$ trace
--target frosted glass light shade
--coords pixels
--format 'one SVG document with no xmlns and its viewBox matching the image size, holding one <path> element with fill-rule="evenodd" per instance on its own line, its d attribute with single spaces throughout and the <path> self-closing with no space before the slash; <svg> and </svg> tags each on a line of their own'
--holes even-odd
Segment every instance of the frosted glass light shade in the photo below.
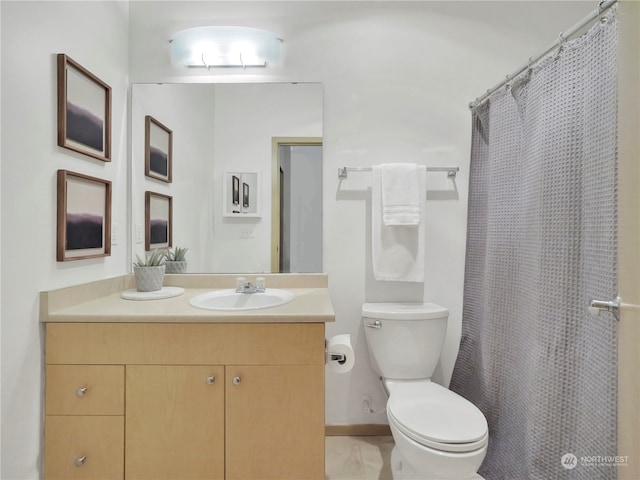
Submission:
<svg viewBox="0 0 640 480">
<path fill-rule="evenodd" d="M 172 63 L 181 63 L 190 67 L 264 67 L 269 63 L 278 62 L 280 55 L 280 46 L 281 40 L 272 32 L 247 27 L 225 26 L 206 26 L 186 29 L 173 34 L 170 44 Z"/>
</svg>

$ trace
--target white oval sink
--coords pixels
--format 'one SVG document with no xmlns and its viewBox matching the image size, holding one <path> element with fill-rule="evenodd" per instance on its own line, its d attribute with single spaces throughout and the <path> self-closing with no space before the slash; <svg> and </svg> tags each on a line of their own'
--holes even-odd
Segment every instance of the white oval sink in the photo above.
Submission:
<svg viewBox="0 0 640 480">
<path fill-rule="evenodd" d="M 194 307 L 209 310 L 228 311 L 251 310 L 279 306 L 287 303 L 293 300 L 293 294 L 283 290 L 266 288 L 265 292 L 247 293 L 237 293 L 234 289 L 230 289 L 213 291 L 198 295 L 189 300 L 189 304 Z"/>
</svg>

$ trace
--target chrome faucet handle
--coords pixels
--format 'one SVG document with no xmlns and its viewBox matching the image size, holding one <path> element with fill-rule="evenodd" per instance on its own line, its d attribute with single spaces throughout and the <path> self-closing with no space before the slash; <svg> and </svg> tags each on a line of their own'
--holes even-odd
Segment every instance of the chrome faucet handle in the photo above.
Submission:
<svg viewBox="0 0 640 480">
<path fill-rule="evenodd" d="M 236 291 L 237 293 L 241 293 L 243 290 L 246 283 L 246 278 L 241 276 L 242 277 L 238 277 L 235 279 L 236 287 Z"/>
</svg>

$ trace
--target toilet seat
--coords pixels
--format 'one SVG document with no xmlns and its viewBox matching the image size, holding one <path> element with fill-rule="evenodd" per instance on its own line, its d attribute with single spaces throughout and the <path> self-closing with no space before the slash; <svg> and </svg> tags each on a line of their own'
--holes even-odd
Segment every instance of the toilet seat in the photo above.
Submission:
<svg viewBox="0 0 640 480">
<path fill-rule="evenodd" d="M 488 441 L 488 429 L 486 420 L 482 412 L 470 402 L 453 392 L 437 384 L 427 381 L 410 381 L 392 385 L 390 398 L 387 404 L 387 412 L 389 420 L 403 434 L 422 445 L 445 452 L 469 452 L 485 447 Z"/>
</svg>

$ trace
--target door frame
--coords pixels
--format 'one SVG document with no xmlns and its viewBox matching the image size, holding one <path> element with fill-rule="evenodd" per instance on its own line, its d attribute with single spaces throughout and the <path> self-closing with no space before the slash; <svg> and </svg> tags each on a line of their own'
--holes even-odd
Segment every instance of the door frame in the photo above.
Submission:
<svg viewBox="0 0 640 480">
<path fill-rule="evenodd" d="M 272 208 L 271 215 L 271 273 L 280 273 L 280 231 L 281 225 L 280 206 L 280 194 L 281 190 L 280 179 L 280 146 L 286 145 L 299 146 L 323 146 L 323 141 L 322 137 L 272 137 L 272 193 L 271 204 Z"/>
<path fill-rule="evenodd" d="M 640 118 L 636 109 L 640 98 L 640 48 L 638 24 L 640 17 L 640 4 L 633 1 L 619 2 L 618 83 L 618 273 L 618 293 L 622 300 L 618 333 L 618 455 L 623 457 L 624 465 L 617 469 L 619 480 L 635 480 L 640 478 L 640 432 L 638 428 L 640 421 L 640 340 L 640 214 L 640 197 L 638 186 L 640 182 L 640 140 L 637 134 L 640 128 Z"/>
</svg>

